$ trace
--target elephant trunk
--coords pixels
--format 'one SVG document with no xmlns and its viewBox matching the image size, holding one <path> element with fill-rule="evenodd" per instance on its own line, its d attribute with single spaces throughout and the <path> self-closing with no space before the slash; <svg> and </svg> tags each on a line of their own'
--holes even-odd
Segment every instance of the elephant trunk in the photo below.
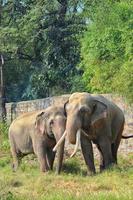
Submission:
<svg viewBox="0 0 133 200">
<path fill-rule="evenodd" d="M 68 118 L 67 121 L 66 130 L 69 142 L 72 144 L 76 144 L 76 140 L 77 134 L 79 129 L 81 129 L 81 122 L 79 118 L 77 117 L 71 117 L 73 118 Z"/>
<path fill-rule="evenodd" d="M 68 132 L 68 139 L 71 144 L 76 144 L 76 132 L 77 132 L 76 130 L 74 134 L 72 134 Z"/>
<path fill-rule="evenodd" d="M 54 151 L 58 150 L 57 151 L 57 159 L 56 172 L 58 175 L 61 171 L 63 161 L 64 153 L 65 138 L 66 134 L 67 133 L 63 131 L 65 130 L 63 129 L 59 129 L 58 132 L 59 133 L 55 135 L 56 140 L 56 144 L 53 150 Z M 62 133 L 64 132 L 64 134 Z"/>
<path fill-rule="evenodd" d="M 81 132 L 80 128 L 77 132 L 76 139 L 75 149 L 74 150 L 70 157 L 73 157 L 76 153 L 78 149 L 80 142 L 80 138 Z"/>
<path fill-rule="evenodd" d="M 56 173 L 59 174 L 60 174 L 62 166 L 64 154 L 64 151 L 65 139 L 60 145 L 58 148 L 57 153 L 57 160 Z"/>
</svg>

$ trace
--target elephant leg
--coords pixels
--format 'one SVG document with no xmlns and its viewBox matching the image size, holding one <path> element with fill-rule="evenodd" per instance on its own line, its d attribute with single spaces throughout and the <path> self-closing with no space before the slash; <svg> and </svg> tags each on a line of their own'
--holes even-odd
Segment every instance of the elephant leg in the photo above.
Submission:
<svg viewBox="0 0 133 200">
<path fill-rule="evenodd" d="M 112 143 L 111 146 L 112 151 L 113 161 L 116 165 L 117 163 L 117 154 L 120 143 L 121 139 L 121 137 L 117 137 L 117 138 L 115 142 L 116 143 Z"/>
<path fill-rule="evenodd" d="M 96 145 L 99 151 L 100 155 L 100 172 L 102 172 L 105 168 L 104 161 L 101 149 L 100 148 L 99 144 Z"/>
<path fill-rule="evenodd" d="M 37 155 L 40 166 L 40 170 L 41 172 L 45 172 L 49 170 L 49 167 L 47 162 L 46 153 L 38 153 Z"/>
<path fill-rule="evenodd" d="M 103 156 L 104 167 L 105 169 L 111 166 L 109 165 L 112 165 L 113 161 L 112 152 L 111 145 L 111 141 L 110 143 L 109 138 L 103 135 L 104 136 L 101 136 L 98 140 L 99 146 L 101 150 L 101 152 Z"/>
<path fill-rule="evenodd" d="M 9 136 L 11 148 L 11 152 L 13 160 L 12 167 L 13 172 L 16 172 L 18 168 L 20 161 L 19 163 L 19 158 L 18 151 L 16 147 L 15 140 L 14 142 L 13 136 L 12 138 L 10 134 Z"/>
<path fill-rule="evenodd" d="M 49 170 L 49 167 L 47 161 L 47 155 L 46 157 L 47 153 L 46 148 L 44 145 L 38 145 L 38 147 L 36 149 L 35 154 L 37 155 L 38 161 L 40 165 L 40 170 L 41 172 L 45 172 Z"/>
<path fill-rule="evenodd" d="M 114 143 L 112 143 L 111 146 L 112 151 L 113 161 L 116 165 L 117 163 L 117 155 L 118 147 L 117 149 Z"/>
<path fill-rule="evenodd" d="M 88 174 L 91 175 L 95 174 L 96 172 L 95 168 L 94 161 L 93 149 L 91 141 L 87 139 L 84 135 L 81 135 L 81 147 L 82 151 L 85 161 L 86 164 L 88 169 Z"/>
<path fill-rule="evenodd" d="M 122 135 L 122 134 L 124 127 L 124 120 L 120 128 L 119 132 L 116 133 L 117 136 L 115 141 L 116 142 L 112 143 L 111 147 L 112 149 L 112 153 L 113 159 L 115 164 L 117 164 L 117 153 L 120 143 Z M 118 129 L 116 126 L 114 131 Z M 119 123 L 120 122 L 116 123 L 119 124 Z"/>
<path fill-rule="evenodd" d="M 16 172 L 20 164 L 23 157 L 23 154 L 19 151 L 15 149 L 17 148 L 11 148 L 11 152 L 13 159 L 12 168 L 13 172 Z"/>
<path fill-rule="evenodd" d="M 11 150 L 12 156 L 13 158 L 12 169 L 15 173 L 17 171 L 19 164 L 19 159 L 17 153 L 13 150 Z"/>
<path fill-rule="evenodd" d="M 55 152 L 53 152 L 52 148 L 47 148 L 47 161 L 50 169 L 52 170 L 53 169 L 53 165 L 55 157 Z"/>
<path fill-rule="evenodd" d="M 47 146 L 46 141 L 45 141 L 40 137 L 36 137 L 38 138 L 34 138 L 32 142 L 33 144 L 33 148 L 34 152 L 36 155 L 37 156 L 40 167 L 40 171 L 43 172 L 45 172 L 49 170 L 49 166 L 47 160 L 47 148 L 46 148 Z"/>
</svg>

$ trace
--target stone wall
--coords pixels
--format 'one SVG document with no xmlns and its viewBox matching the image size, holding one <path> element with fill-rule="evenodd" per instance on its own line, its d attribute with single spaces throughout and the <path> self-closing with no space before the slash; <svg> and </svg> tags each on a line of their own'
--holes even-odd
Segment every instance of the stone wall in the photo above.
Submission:
<svg viewBox="0 0 133 200">
<path fill-rule="evenodd" d="M 69 95 L 61 95 L 63 96 L 51 97 L 43 99 L 34 100 L 30 101 L 26 101 L 15 103 L 8 103 L 6 104 L 7 116 L 7 120 L 9 123 L 18 116 L 23 113 L 36 110 L 40 110 L 45 108 L 51 105 L 63 105 L 65 101 L 66 102 L 69 97 Z M 125 117 L 126 121 L 124 130 L 123 134 L 125 135 L 129 135 L 133 134 L 133 107 L 128 105 L 123 98 L 120 97 L 115 95 L 109 94 L 105 94 L 104 96 L 115 103 L 123 110 Z M 121 140 L 121 144 L 119 150 L 119 152 L 126 154 L 125 153 L 133 152 L 133 138 L 130 139 L 124 140 Z M 97 152 L 95 149 L 95 153 L 97 156 Z M 71 151 L 71 146 L 70 149 Z"/>
<path fill-rule="evenodd" d="M 50 97 L 42 99 L 33 100 L 29 101 L 16 102 L 8 103 L 6 104 L 7 118 L 8 123 L 9 123 L 15 119 L 17 117 L 23 113 L 29 112 L 32 111 L 44 109 L 51 105 L 62 105 L 66 102 L 69 97 L 69 95 L 61 95 L 63 96 L 58 96 Z"/>
</svg>

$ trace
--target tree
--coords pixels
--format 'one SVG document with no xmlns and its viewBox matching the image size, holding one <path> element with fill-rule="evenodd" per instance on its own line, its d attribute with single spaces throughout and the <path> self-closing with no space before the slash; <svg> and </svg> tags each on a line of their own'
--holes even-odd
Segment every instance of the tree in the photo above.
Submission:
<svg viewBox="0 0 133 200">
<path fill-rule="evenodd" d="M 86 18 L 88 17 L 88 28 L 81 42 L 81 49 L 82 61 L 80 65 L 84 71 L 83 78 L 86 88 L 89 92 L 110 93 L 119 93 L 127 97 L 129 101 L 133 102 L 133 92 L 132 87 L 133 83 L 133 79 L 131 67 L 133 58 L 133 42 L 132 38 L 133 30 L 133 4 L 131 0 L 127 1 L 123 0 L 119 1 L 113 1 L 106 0 L 98 2 L 94 0 L 94 4 L 88 8 L 90 10 L 89 17 L 86 13 Z M 126 81 L 127 76 L 131 78 Z"/>
<path fill-rule="evenodd" d="M 3 79 L 3 71 L 4 59 L 2 55 L 0 57 L 1 58 L 0 63 L 0 121 L 5 121 L 6 115 L 6 113 L 5 102 L 6 104 L 5 95 L 4 80 Z"/>
<path fill-rule="evenodd" d="M 85 27 L 85 22 L 78 11 L 78 8 L 80 1 L 62 0 L 52 0 L 50 4 L 48 0 L 42 1 L 30 0 L 16 1 L 10 0 L 3 4 L 3 11 L 2 24 L 0 32 L 0 41 L 1 45 L 0 49 L 5 58 L 6 72 L 6 90 L 8 94 L 8 101 L 13 100 L 40 98 L 61 93 L 70 92 L 73 86 L 72 77 L 77 76 L 81 73 L 77 70 L 77 66 L 80 61 L 80 47 L 79 38 Z M 14 97 L 9 90 L 15 90 L 17 95 Z"/>
<path fill-rule="evenodd" d="M 6 114 L 5 101 L 5 91 L 4 84 L 3 71 L 4 59 L 2 54 L 0 54 L 0 121 L 5 121 Z M 2 1 L 0 1 L 0 24 L 1 26 L 2 16 Z"/>
</svg>

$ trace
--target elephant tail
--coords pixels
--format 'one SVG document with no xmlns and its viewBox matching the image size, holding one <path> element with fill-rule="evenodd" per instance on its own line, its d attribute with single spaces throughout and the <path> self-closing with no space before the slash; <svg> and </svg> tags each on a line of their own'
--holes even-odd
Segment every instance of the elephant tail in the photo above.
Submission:
<svg viewBox="0 0 133 200">
<path fill-rule="evenodd" d="M 123 136 L 122 134 L 122 139 L 124 139 L 133 138 L 133 135 L 127 136 Z"/>
</svg>

